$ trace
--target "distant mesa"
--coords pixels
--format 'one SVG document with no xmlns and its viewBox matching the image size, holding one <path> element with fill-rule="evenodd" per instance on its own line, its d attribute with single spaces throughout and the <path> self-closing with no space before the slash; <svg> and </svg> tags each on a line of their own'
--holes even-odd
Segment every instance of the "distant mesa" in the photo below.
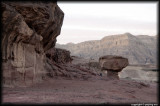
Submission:
<svg viewBox="0 0 160 106">
<path fill-rule="evenodd" d="M 156 36 L 140 35 L 135 36 L 130 33 L 126 32 L 128 33 L 112 35 L 108 36 L 105 37 L 100 40 L 95 40 L 87 41 L 76 44 L 70 43 L 65 45 L 57 44 L 56 47 L 69 50 L 71 53 L 71 55 L 85 57 L 83 58 L 89 59 L 92 57 L 96 60 L 98 61 L 99 57 L 106 55 L 117 55 L 122 56 L 126 58 L 128 58 L 129 63 L 131 64 L 157 64 L 157 38 Z M 146 62 L 147 59 L 147 63 Z"/>
<path fill-rule="evenodd" d="M 70 42 L 66 44 L 69 44 L 67 45 L 73 44 L 75 43 Z"/>
<path fill-rule="evenodd" d="M 123 34 L 125 35 L 133 35 L 131 33 L 127 32 L 125 33 Z"/>
</svg>

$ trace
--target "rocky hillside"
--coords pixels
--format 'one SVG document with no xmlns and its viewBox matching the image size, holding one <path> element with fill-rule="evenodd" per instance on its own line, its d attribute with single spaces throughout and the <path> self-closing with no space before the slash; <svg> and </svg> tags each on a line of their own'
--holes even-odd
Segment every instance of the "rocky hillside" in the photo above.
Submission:
<svg viewBox="0 0 160 106">
<path fill-rule="evenodd" d="M 157 39 L 155 36 L 151 36 L 143 35 L 135 36 L 129 33 L 125 33 L 125 34 L 114 35 L 108 36 L 105 37 L 100 40 L 88 41 L 82 42 L 77 44 L 69 43 L 65 45 L 57 44 L 56 45 L 57 48 L 62 48 L 71 51 L 71 55 L 78 56 L 90 59 L 95 59 L 97 60 L 100 56 L 107 55 L 119 55 L 128 58 L 130 64 L 148 64 L 146 63 L 156 64 L 157 62 Z"/>
<path fill-rule="evenodd" d="M 70 56 L 70 52 L 66 50 L 62 49 L 55 49 L 56 38 L 60 33 L 64 15 L 63 11 L 59 8 L 56 2 L 39 2 L 33 1 L 31 2 L 2 2 L 1 8 L 2 10 L 2 26 L 3 26 L 2 30 L 1 43 L 2 59 L 3 81 L 3 86 L 26 86 L 41 82 L 45 80 L 49 77 L 50 78 L 60 77 L 79 78 L 88 78 L 97 74 L 92 71 L 88 69 L 75 65 L 71 64 L 72 59 Z"/>
</svg>

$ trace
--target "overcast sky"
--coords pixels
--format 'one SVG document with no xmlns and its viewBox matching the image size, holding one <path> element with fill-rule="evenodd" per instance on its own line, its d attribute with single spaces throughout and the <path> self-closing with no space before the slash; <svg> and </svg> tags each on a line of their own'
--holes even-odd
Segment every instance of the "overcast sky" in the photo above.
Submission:
<svg viewBox="0 0 160 106">
<path fill-rule="evenodd" d="M 132 2 L 128 3 L 122 2 L 74 2 L 57 2 L 58 6 L 61 8 L 64 13 L 65 14 L 61 31 L 61 33 L 57 38 L 57 43 L 64 44 L 72 42 L 73 43 L 77 43 L 90 40 L 99 40 L 105 36 L 117 34 L 122 34 L 128 32 L 134 35 L 150 35 L 152 36 L 157 35 L 157 9 L 158 3 L 156 2 Z"/>
</svg>

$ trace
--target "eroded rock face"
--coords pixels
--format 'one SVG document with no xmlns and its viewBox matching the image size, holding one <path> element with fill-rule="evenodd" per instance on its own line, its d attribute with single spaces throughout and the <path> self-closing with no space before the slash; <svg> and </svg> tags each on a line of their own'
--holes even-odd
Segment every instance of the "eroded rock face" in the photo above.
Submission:
<svg viewBox="0 0 160 106">
<path fill-rule="evenodd" d="M 107 77 L 111 78 L 112 79 L 119 79 L 118 72 L 122 71 L 123 67 L 124 68 L 129 64 L 128 59 L 120 56 L 108 55 L 107 56 L 103 56 L 99 58 L 99 61 L 101 68 L 102 71 L 107 71 Z"/>
<path fill-rule="evenodd" d="M 64 63 L 62 64 L 70 62 L 73 60 L 70 55 L 70 51 L 69 51 L 62 49 L 57 48 L 53 48 L 49 50 L 46 52 L 46 57 L 57 63 Z"/>
<path fill-rule="evenodd" d="M 34 82 L 38 82 L 44 78 L 46 72 L 44 68 L 44 66 L 45 52 L 51 48 L 55 46 L 56 40 L 56 38 L 60 33 L 61 28 L 63 20 L 64 14 L 61 10 L 57 5 L 56 3 L 48 2 L 44 3 L 40 2 L 2 2 L 2 27 L 3 25 L 2 32 L 1 41 L 2 41 L 1 45 L 2 57 L 2 61 L 3 79 L 4 85 L 12 85 L 29 84 Z"/>
<path fill-rule="evenodd" d="M 66 50 L 62 49 L 54 48 L 51 49 L 46 52 L 46 58 L 45 67 L 47 71 L 47 76 L 49 76 L 49 78 L 54 78 L 63 77 L 71 79 L 84 79 L 88 80 L 86 79 L 93 77 L 91 76 L 95 76 L 98 74 L 93 70 L 92 70 L 87 67 L 85 67 L 80 64 L 72 64 L 72 60 L 73 60 L 70 55 L 70 52 Z"/>
</svg>

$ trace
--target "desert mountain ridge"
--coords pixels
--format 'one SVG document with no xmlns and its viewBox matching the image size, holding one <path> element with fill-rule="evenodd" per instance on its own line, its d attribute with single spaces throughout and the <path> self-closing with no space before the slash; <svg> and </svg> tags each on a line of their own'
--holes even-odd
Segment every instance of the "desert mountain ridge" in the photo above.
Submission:
<svg viewBox="0 0 160 106">
<path fill-rule="evenodd" d="M 95 40 L 87 41 L 75 44 L 70 42 L 71 43 L 65 44 L 58 44 L 57 42 L 56 47 L 59 48 L 66 49 L 70 51 L 71 53 L 71 55 L 92 59 L 98 60 L 99 57 L 105 55 L 119 55 L 128 58 L 130 64 L 156 64 L 157 62 L 157 36 L 140 35 L 136 35 L 136 36 L 129 33 L 126 33 L 122 34 L 112 35 L 104 37 L 100 40 Z"/>
</svg>

